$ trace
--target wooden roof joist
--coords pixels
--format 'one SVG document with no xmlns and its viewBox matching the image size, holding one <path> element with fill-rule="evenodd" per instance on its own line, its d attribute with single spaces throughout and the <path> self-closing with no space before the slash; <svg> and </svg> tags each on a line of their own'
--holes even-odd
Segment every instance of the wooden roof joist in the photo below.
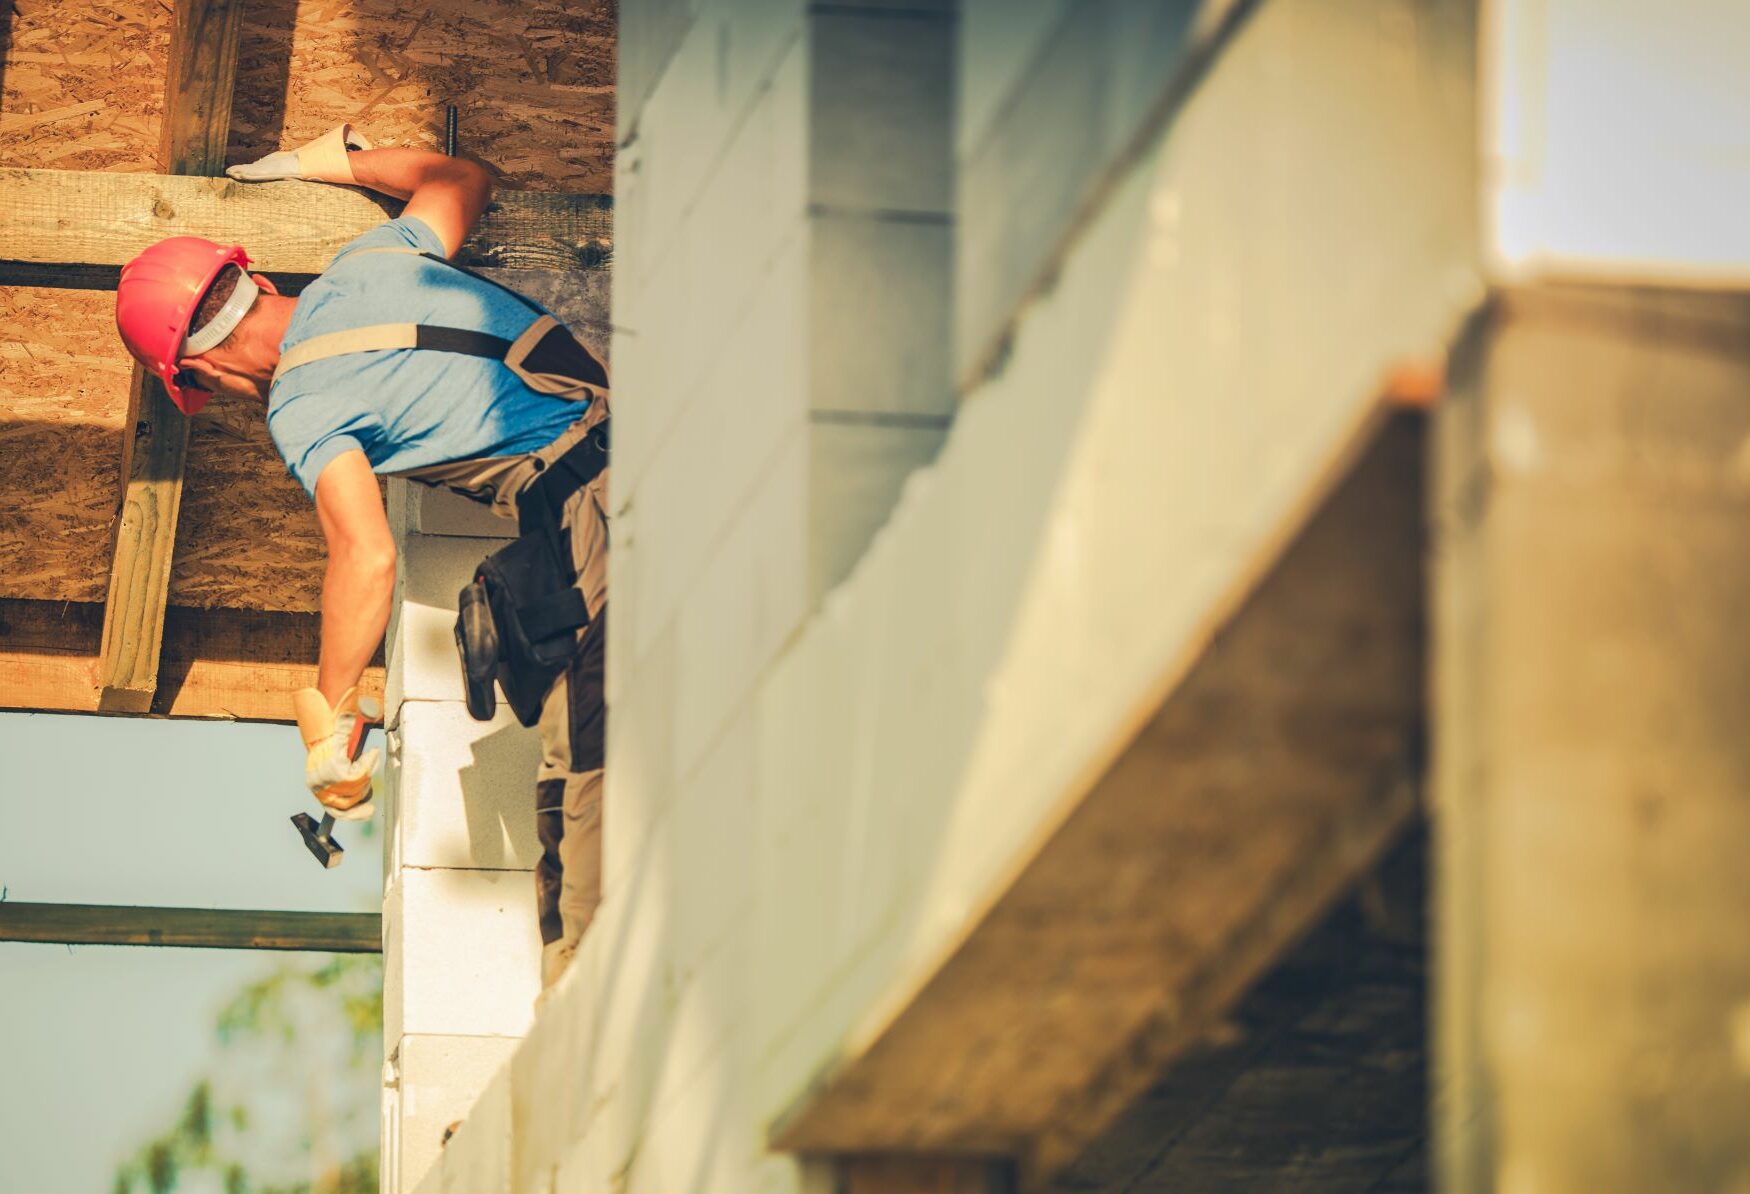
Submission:
<svg viewBox="0 0 1750 1194">
<path fill-rule="evenodd" d="M 138 712 L 167 717 L 291 722 L 290 692 L 315 683 L 318 648 L 318 614 L 184 608 L 172 605 L 165 612 L 162 651 L 149 707 L 105 712 Z M 99 667 L 104 608 L 102 604 L 0 599 L 0 710 L 99 713 Z M 363 676 L 360 690 L 381 698 L 385 677 L 380 656 Z"/>
<path fill-rule="evenodd" d="M 189 427 L 158 380 L 136 362 L 131 373 L 128 416 L 123 433 L 123 505 L 116 523 L 98 676 L 100 710 L 147 713 L 154 701 L 172 561 L 183 489 Z M 221 174 L 229 123 L 243 0 L 190 0 L 175 9 L 166 84 L 166 112 L 162 132 L 162 155 L 168 170 L 177 175 Z"/>
<path fill-rule="evenodd" d="M 400 205 L 353 189 L 298 182 L 244 184 L 221 178 L 0 168 L 0 284 L 42 285 L 64 271 L 70 277 L 111 286 L 120 266 L 158 239 L 174 235 L 197 235 L 247 246 L 255 267 L 267 273 L 318 274 L 348 241 L 396 213 Z M 460 264 L 511 268 L 588 270 L 607 266 L 611 252 L 612 202 L 608 196 L 500 191 L 457 257 Z"/>
</svg>

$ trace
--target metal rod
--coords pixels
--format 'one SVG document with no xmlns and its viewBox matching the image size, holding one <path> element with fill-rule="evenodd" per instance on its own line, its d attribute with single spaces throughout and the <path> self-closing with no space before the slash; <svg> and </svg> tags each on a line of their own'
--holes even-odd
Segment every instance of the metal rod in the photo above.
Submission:
<svg viewBox="0 0 1750 1194">
<path fill-rule="evenodd" d="M 0 940 L 43 943 L 370 953 L 381 952 L 381 917 L 376 914 L 23 903 L 0 901 Z"/>
<path fill-rule="evenodd" d="M 456 152 L 457 136 L 457 107 L 452 104 L 447 106 L 446 112 L 445 135 L 445 152 L 447 156 L 455 157 Z"/>
</svg>

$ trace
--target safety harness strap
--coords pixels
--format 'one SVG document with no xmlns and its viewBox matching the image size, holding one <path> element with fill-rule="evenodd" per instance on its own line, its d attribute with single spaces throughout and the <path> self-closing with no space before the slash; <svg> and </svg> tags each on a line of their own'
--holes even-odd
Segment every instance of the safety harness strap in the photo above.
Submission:
<svg viewBox="0 0 1750 1194">
<path fill-rule="evenodd" d="M 273 375 L 273 381 L 302 366 L 330 358 L 358 353 L 412 349 L 445 351 L 499 361 L 539 393 L 587 400 L 593 386 L 606 390 L 609 380 L 600 362 L 573 338 L 556 319 L 513 289 L 437 255 L 408 247 L 378 246 L 354 250 L 348 257 L 374 253 L 389 253 L 418 256 L 461 272 L 504 293 L 531 311 L 536 318 L 512 341 L 475 330 L 409 323 L 380 324 L 319 335 L 299 343 L 282 354 Z"/>
<path fill-rule="evenodd" d="M 296 345 L 282 355 L 274 374 L 275 380 L 292 370 L 313 362 L 343 355 L 401 349 L 422 349 L 451 352 L 501 361 L 507 360 L 513 346 L 512 341 L 475 330 L 432 325 L 403 323 L 374 325 L 315 336 Z"/>
</svg>

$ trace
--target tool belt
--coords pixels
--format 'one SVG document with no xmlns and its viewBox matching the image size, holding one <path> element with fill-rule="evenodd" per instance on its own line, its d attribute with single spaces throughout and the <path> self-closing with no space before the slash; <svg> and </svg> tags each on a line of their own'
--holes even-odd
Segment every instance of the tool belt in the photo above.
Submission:
<svg viewBox="0 0 1750 1194">
<path fill-rule="evenodd" d="M 497 710 L 493 682 L 497 681 L 519 721 L 526 726 L 536 725 L 547 690 L 569 663 L 576 649 L 577 634 L 590 620 L 561 521 L 567 499 L 593 482 L 609 464 L 609 423 L 605 420 L 553 461 L 518 496 L 519 538 L 485 559 L 459 595 L 455 636 L 462 663 L 467 708 L 476 720 L 490 720 Z"/>
<path fill-rule="evenodd" d="M 496 713 L 495 681 L 523 726 L 536 725 L 546 693 L 574 655 L 577 633 L 591 620 L 563 529 L 563 512 L 569 497 L 591 484 L 609 466 L 609 428 L 606 419 L 544 467 L 517 497 L 519 538 L 485 558 L 459 596 L 455 638 L 461 660 L 467 710 L 477 720 L 490 720 Z M 465 273 L 512 296 L 537 316 L 513 341 L 474 330 L 415 324 L 376 325 L 311 337 L 283 353 L 274 378 L 311 362 L 353 353 L 405 349 L 451 352 L 501 361 L 532 389 L 544 394 L 586 400 L 609 385 L 605 367 L 562 324 L 516 291 L 438 256 L 408 248 L 386 247 L 355 250 L 353 256 L 376 252 L 411 253 Z"/>
</svg>

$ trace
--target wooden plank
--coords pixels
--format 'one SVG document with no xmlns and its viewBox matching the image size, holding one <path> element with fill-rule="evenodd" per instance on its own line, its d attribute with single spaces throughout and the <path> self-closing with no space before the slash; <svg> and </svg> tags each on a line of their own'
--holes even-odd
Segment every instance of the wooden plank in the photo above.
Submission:
<svg viewBox="0 0 1750 1194">
<path fill-rule="evenodd" d="M 0 941 L 62 944 L 369 953 L 381 953 L 381 917 L 377 914 L 24 903 L 0 901 Z"/>
<path fill-rule="evenodd" d="M 135 365 L 130 390 L 130 418 L 124 436 L 124 492 L 111 564 L 98 680 L 100 709 L 107 712 L 141 713 L 150 710 L 156 686 L 189 433 L 189 421 L 177 411 L 159 381 Z"/>
<path fill-rule="evenodd" d="M 1019 1153 L 1025 1186 L 1037 1186 L 1070 1162 L 1189 1046 L 1202 1038 L 1299 935 L 1363 872 L 1414 816 L 1422 706 L 1420 423 L 1406 414 L 1393 421 L 1307 524 L 1128 746 L 995 902 L 913 992 L 893 992 L 891 1018 L 868 1026 L 773 1129 L 775 1147 L 810 1152 Z"/>
<path fill-rule="evenodd" d="M 165 172 L 214 177 L 223 173 L 236 75 L 237 54 L 244 0 L 182 0 L 175 6 L 168 65 L 163 135 Z"/>
<path fill-rule="evenodd" d="M 315 683 L 320 624 L 317 614 L 171 608 L 167 612 L 158 688 L 147 714 L 166 717 L 291 722 L 289 693 Z M 112 712 L 99 709 L 96 671 L 104 609 L 98 604 L 0 599 L 0 710 L 82 713 Z M 361 692 L 381 698 L 385 676 L 380 653 L 361 680 Z"/>
<path fill-rule="evenodd" d="M 401 204 L 354 189 L 299 182 L 244 184 L 225 179 L 20 169 L 0 169 L 0 285 L 14 281 L 7 267 L 18 262 L 39 279 L 41 266 L 119 267 L 149 245 L 170 235 L 191 234 L 247 245 L 256 269 L 298 274 L 318 274 L 345 243 L 399 211 Z M 609 196 L 500 192 L 456 258 L 464 264 L 529 269 L 603 269 L 610 264 L 613 202 Z"/>
<path fill-rule="evenodd" d="M 136 363 L 132 370 L 128 419 L 124 425 L 123 462 L 124 492 L 111 563 L 98 681 L 100 710 L 114 712 L 147 712 L 155 692 L 189 438 L 189 422 L 175 407 L 161 383 Z M 171 174 L 218 174 L 223 169 L 243 0 L 184 0 L 175 7 L 165 92 L 162 157 Z"/>
</svg>

